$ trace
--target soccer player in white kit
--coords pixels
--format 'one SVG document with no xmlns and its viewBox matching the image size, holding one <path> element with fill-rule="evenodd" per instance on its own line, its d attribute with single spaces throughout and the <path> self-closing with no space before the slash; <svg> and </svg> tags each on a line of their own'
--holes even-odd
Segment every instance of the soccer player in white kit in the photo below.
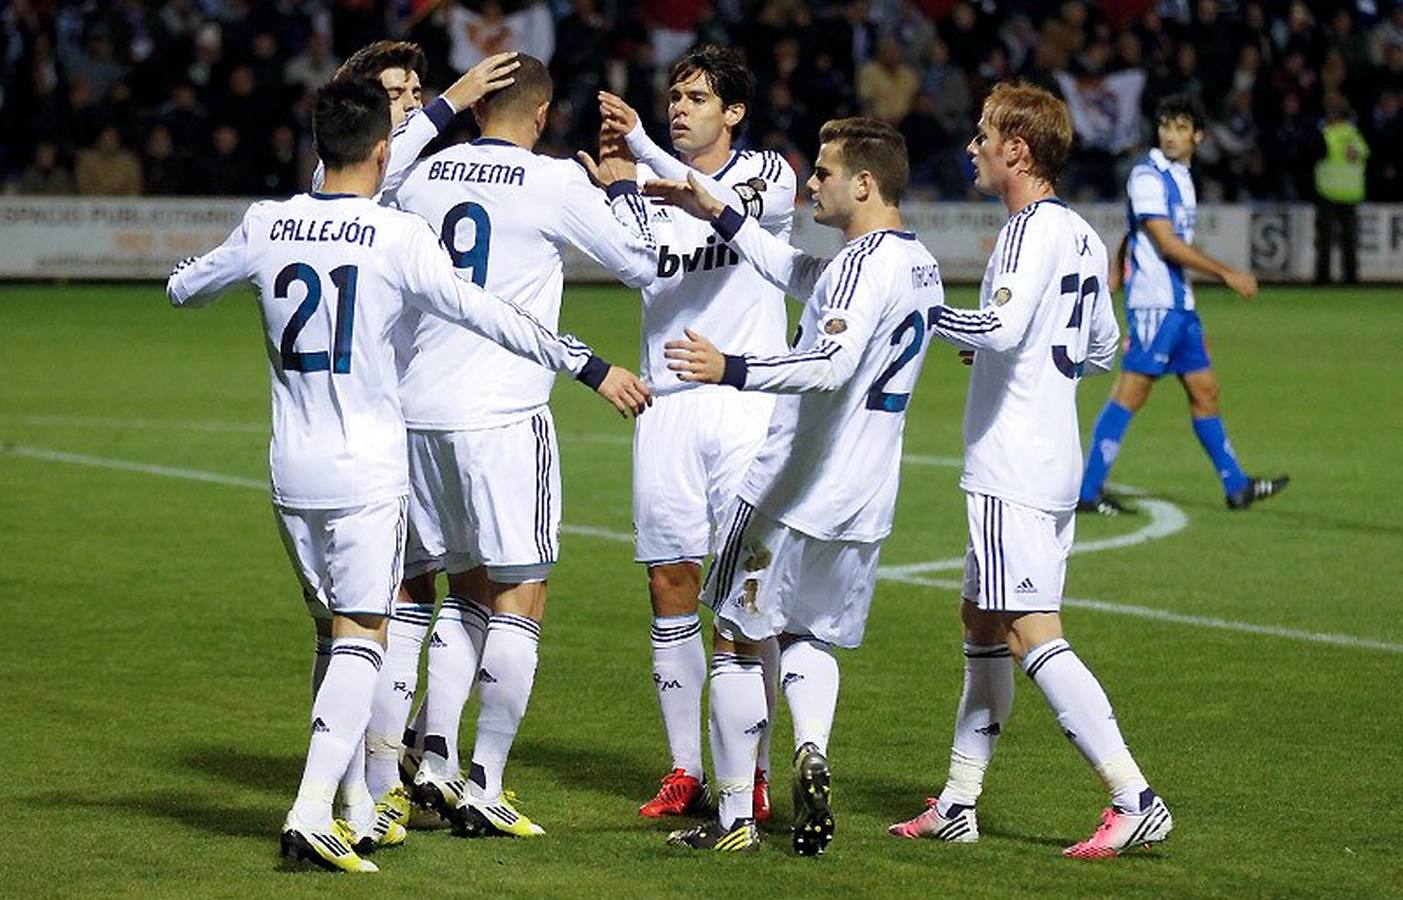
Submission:
<svg viewBox="0 0 1403 900">
<path fill-rule="evenodd" d="M 658 394 L 654 409 L 634 430 L 633 506 L 637 561 L 647 566 L 652 612 L 652 675 L 673 763 L 656 795 L 639 809 L 648 818 L 699 810 L 705 799 L 701 746 L 701 697 L 707 666 L 698 609 L 703 559 L 714 550 L 719 517 L 761 445 L 774 403 L 773 396 L 678 380 L 667 370 L 663 344 L 690 325 L 732 351 L 770 355 L 784 352 L 787 323 L 784 296 L 705 223 L 657 203 L 649 206 L 659 245 L 656 281 L 643 291 L 642 372 Z M 659 148 L 646 134 L 633 110 L 612 93 L 599 95 L 605 128 L 624 138 L 639 164 L 640 177 L 682 180 L 692 171 L 709 192 L 739 213 L 756 219 L 763 230 L 787 242 L 791 230 L 796 176 L 779 153 L 733 150 L 753 96 L 753 78 L 737 50 L 704 44 L 688 52 L 671 68 L 668 113 L 671 141 L 678 158 Z M 768 817 L 768 729 L 758 756 L 754 807 L 759 820 Z M 777 666 L 775 643 L 766 643 L 767 696 L 774 697 Z"/>
<path fill-rule="evenodd" d="M 447 253 L 423 219 L 373 203 L 387 165 L 390 116 L 385 92 L 358 80 L 334 81 L 317 93 L 313 114 L 314 141 L 327 166 L 326 191 L 254 204 L 221 248 L 177 264 L 166 289 L 175 307 L 205 306 L 233 285 L 250 281 L 256 288 L 269 356 L 272 393 L 271 487 L 280 533 L 313 615 L 331 621 L 330 659 L 312 705 L 309 749 L 298 796 L 282 828 L 282 853 L 332 869 L 369 873 L 377 867 L 360 855 L 386 839 L 368 796 L 342 796 L 343 805 L 371 809 L 370 821 L 350 827 L 333 818 L 333 800 L 362 743 L 385 641 L 385 617 L 400 580 L 408 487 L 405 433 L 390 335 L 406 303 L 471 329 L 553 370 L 569 370 L 625 413 L 643 408 L 647 388 L 630 373 L 607 365 L 576 339 L 557 336 L 528 313 L 456 277 Z"/>
<path fill-rule="evenodd" d="M 1163 840 L 1172 828 L 1171 814 L 1143 777 L 1123 739 L 1105 692 L 1064 638 L 1059 614 L 1068 553 L 1072 544 L 1080 469 L 1080 443 L 1074 392 L 1084 371 L 1109 372 L 1119 337 L 1107 285 L 1107 252 L 1091 226 L 1055 196 L 1055 183 L 1071 147 L 1073 133 L 1065 103 L 1038 87 L 1005 83 L 996 86 L 985 101 L 976 136 L 969 145 L 979 191 L 1000 197 L 1009 213 L 983 277 L 979 312 L 945 309 L 933 326 L 936 334 L 975 356 L 964 422 L 965 462 L 960 484 L 966 493 L 970 539 L 963 589 L 965 675 L 946 786 L 919 816 L 888 829 L 896 836 L 972 843 L 979 837 L 975 809 L 987 767 L 1012 705 L 1014 659 L 1043 693 L 1064 732 L 1088 760 L 1111 793 L 1112 803 L 1092 837 L 1065 850 L 1068 857 L 1095 858 Z"/>
<path fill-rule="evenodd" d="M 778 637 L 783 690 L 795 724 L 793 848 L 802 855 L 822 854 L 834 834 L 827 749 L 839 688 L 838 664 L 829 647 L 855 648 L 861 643 L 872 598 L 880 548 L 891 529 L 898 488 L 905 412 L 925 355 L 928 326 L 945 308 L 938 264 L 911 232 L 903 230 L 899 205 L 910 172 L 905 141 L 893 127 L 873 119 L 840 119 L 825 123 L 810 189 L 816 222 L 841 229 L 847 242 L 832 261 L 804 255 L 715 199 L 689 174 L 687 182 L 652 182 L 644 188 L 704 218 L 761 273 L 794 296 L 807 297 L 794 349 L 779 355 L 724 354 L 694 329 L 667 345 L 667 356 L 682 379 L 780 394 L 762 449 L 749 468 L 723 525 L 724 540 L 708 573 L 704 598 L 716 615 L 710 698 L 712 752 L 719 798 L 719 820 L 671 833 L 668 842 L 697 850 L 735 851 L 757 848 L 760 837 L 751 816 L 752 777 L 758 739 L 768 714 L 758 655 L 761 641 Z"/>
<path fill-rule="evenodd" d="M 371 783 L 372 793 L 396 782 L 395 755 L 409 710 L 428 618 L 434 609 L 436 572 L 447 570 L 450 591 L 433 627 L 422 732 L 424 753 L 413 783 L 415 800 L 433 805 L 462 834 L 538 835 L 543 831 L 503 798 L 502 773 L 533 686 L 549 573 L 557 558 L 562 503 L 559 452 L 548 402 L 555 373 L 430 316 L 409 315 L 402 357 L 401 396 L 409 437 L 411 487 L 405 572 L 409 615 L 395 605 L 386 664 L 395 670 L 391 682 L 406 685 L 394 716 L 368 733 L 370 754 L 386 757 L 386 784 Z M 397 191 L 397 205 L 430 221 L 447 247 L 460 276 L 524 308 L 549 327 L 557 325 L 562 297 L 564 245 L 573 245 L 635 288 L 653 281 L 656 251 L 632 161 L 582 157 L 587 167 L 531 152 L 547 123 L 554 86 L 543 62 L 521 53 L 512 86 L 490 93 L 474 106 L 482 137 L 436 153 L 416 165 Z M 467 783 L 459 773 L 458 736 L 461 714 L 476 678 L 482 700 Z"/>
</svg>

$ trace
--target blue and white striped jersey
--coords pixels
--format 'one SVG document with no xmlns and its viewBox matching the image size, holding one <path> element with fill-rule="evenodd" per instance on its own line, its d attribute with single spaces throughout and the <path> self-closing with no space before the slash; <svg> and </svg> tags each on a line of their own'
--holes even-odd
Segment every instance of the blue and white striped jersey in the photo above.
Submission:
<svg viewBox="0 0 1403 900">
<path fill-rule="evenodd" d="M 558 324 L 563 288 L 563 246 L 573 245 L 632 287 L 641 287 L 653 282 L 655 246 L 642 197 L 632 182 L 611 187 L 611 197 L 594 185 L 577 162 L 547 157 L 503 140 L 485 138 L 447 148 L 415 164 L 394 195 L 399 208 L 425 218 L 449 250 L 459 276 L 521 307 L 552 329 Z M 424 430 L 472 430 L 499 427 L 529 418 L 547 405 L 555 373 L 432 316 L 410 312 L 397 339 L 405 420 L 410 428 Z"/>
<path fill-rule="evenodd" d="M 1169 219 L 1177 237 L 1192 244 L 1196 217 L 1196 195 L 1188 167 L 1181 163 L 1172 162 L 1156 147 L 1133 169 L 1127 183 L 1127 224 L 1129 235 L 1130 275 L 1126 283 L 1125 297 L 1128 309 L 1162 309 L 1193 310 L 1195 305 L 1192 286 L 1183 266 L 1164 259 L 1142 226 L 1147 219 Z"/>
<path fill-rule="evenodd" d="M 1090 225 L 1061 201 L 1051 197 L 1023 207 L 1002 228 L 982 281 L 979 311 L 942 309 L 931 328 L 936 335 L 962 349 L 976 350 L 964 419 L 965 460 L 961 488 L 1047 511 L 1074 509 L 1081 479 L 1082 461 L 1075 392 L 1083 372 L 1110 371 L 1120 336 L 1107 286 L 1106 248 Z"/>
<path fill-rule="evenodd" d="M 667 367 L 664 344 L 681 336 L 685 327 L 691 327 L 732 352 L 773 354 L 785 351 L 787 322 L 783 291 L 766 280 L 716 233 L 710 224 L 659 202 L 649 203 L 650 219 L 658 240 L 656 281 L 643 290 L 641 375 L 658 394 L 715 387 L 679 381 Z M 744 216 L 755 218 L 763 229 L 788 243 L 792 227 L 797 175 L 785 159 L 774 151 L 733 151 L 727 163 L 712 176 L 699 172 L 657 146 L 639 125 L 628 136 L 628 146 L 639 162 L 639 181 L 655 178 L 685 180 L 690 171 L 710 193 Z"/>
<path fill-rule="evenodd" d="M 806 298 L 797 341 L 790 352 L 777 355 L 744 354 L 728 357 L 726 385 L 779 394 L 767 435 L 739 490 L 740 497 L 791 528 L 819 540 L 874 542 L 890 534 L 898 488 L 906 409 L 925 357 L 928 316 L 943 306 L 944 291 L 937 263 L 910 231 L 878 230 L 849 241 L 832 260 L 811 257 L 768 234 L 750 218 L 728 209 L 716 226 L 757 271 L 794 296 Z"/>
<path fill-rule="evenodd" d="M 603 365 L 579 340 L 558 336 L 524 311 L 455 276 L 448 254 L 423 219 L 350 194 L 301 194 L 286 200 L 255 203 L 223 245 L 202 256 L 180 262 L 168 280 L 167 295 L 176 307 L 203 307 L 240 282 L 251 282 L 257 292 L 271 376 L 272 435 L 269 453 L 273 502 L 292 508 L 347 508 L 403 495 L 408 491 L 407 448 L 391 334 L 406 304 L 474 331 L 550 369 L 597 373 Z"/>
</svg>

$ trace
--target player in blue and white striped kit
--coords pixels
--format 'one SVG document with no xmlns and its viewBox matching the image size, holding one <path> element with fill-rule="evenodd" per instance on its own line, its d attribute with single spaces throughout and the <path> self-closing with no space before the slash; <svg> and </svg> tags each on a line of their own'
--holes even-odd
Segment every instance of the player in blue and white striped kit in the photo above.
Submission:
<svg viewBox="0 0 1403 900">
<path fill-rule="evenodd" d="M 1200 102 L 1186 97 L 1167 97 L 1157 111 L 1159 144 L 1131 173 L 1127 187 L 1128 236 L 1112 272 L 1113 281 L 1123 270 L 1120 264 L 1128 250 L 1130 269 L 1125 288 L 1129 340 L 1117 385 L 1095 424 L 1079 496 L 1078 511 L 1114 515 L 1127 510 L 1119 501 L 1105 493 L 1104 485 L 1132 418 L 1145 403 L 1156 380 L 1169 372 L 1179 377 L 1188 397 L 1195 433 L 1221 479 L 1229 509 L 1240 510 L 1285 488 L 1288 477 L 1260 478 L 1244 474 L 1218 412 L 1219 382 L 1211 366 L 1186 267 L 1216 276 L 1247 300 L 1257 293 L 1257 278 L 1217 260 L 1192 246 L 1197 201 L 1188 165 L 1203 136 L 1204 114 Z"/>
</svg>

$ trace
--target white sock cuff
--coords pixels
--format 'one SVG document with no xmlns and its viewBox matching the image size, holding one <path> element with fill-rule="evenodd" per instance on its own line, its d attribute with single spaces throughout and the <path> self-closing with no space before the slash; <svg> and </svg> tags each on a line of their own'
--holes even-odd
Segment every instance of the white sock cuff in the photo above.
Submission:
<svg viewBox="0 0 1403 900">
<path fill-rule="evenodd" d="M 383 664 L 383 649 L 377 640 L 361 638 L 335 638 L 332 643 L 330 654 L 334 662 L 338 657 L 345 658 L 354 658 L 366 661 L 378 672 Z"/>
<path fill-rule="evenodd" d="M 485 632 L 489 625 L 490 611 L 480 604 L 472 600 L 449 595 L 445 597 L 440 612 L 440 617 L 459 621 L 467 628 Z"/>
<path fill-rule="evenodd" d="M 701 636 L 700 618 L 697 613 L 678 616 L 654 616 L 652 623 L 651 634 L 652 646 L 657 649 L 681 645 Z"/>
<path fill-rule="evenodd" d="M 506 613 L 499 613 L 491 616 L 487 629 L 489 634 L 494 631 L 500 631 L 512 633 L 525 637 L 534 642 L 539 642 L 541 629 L 541 624 L 528 616 Z"/>
<path fill-rule="evenodd" d="M 966 659 L 987 659 L 1010 658 L 1012 654 L 1006 642 L 994 644 L 978 644 L 966 639 L 963 645 L 963 652 Z"/>
<path fill-rule="evenodd" d="M 1023 668 L 1028 677 L 1035 680 L 1038 673 L 1047 662 L 1055 657 L 1072 651 L 1067 641 L 1062 638 L 1057 638 L 1045 642 L 1031 649 L 1023 659 Z"/>
<path fill-rule="evenodd" d="M 392 605 L 389 619 L 392 627 L 397 623 L 402 623 L 427 629 L 432 619 L 433 613 L 433 605 L 429 604 L 396 602 Z"/>
<path fill-rule="evenodd" d="M 749 674 L 762 675 L 762 660 L 757 656 L 749 656 L 730 652 L 717 651 L 712 654 L 711 676 L 738 674 Z"/>
</svg>

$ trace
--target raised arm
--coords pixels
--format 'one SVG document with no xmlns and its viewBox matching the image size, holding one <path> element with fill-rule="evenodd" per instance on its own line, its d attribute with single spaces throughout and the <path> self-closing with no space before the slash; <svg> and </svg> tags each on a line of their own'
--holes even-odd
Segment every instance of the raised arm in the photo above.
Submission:
<svg viewBox="0 0 1403 900">
<path fill-rule="evenodd" d="M 632 155 L 665 180 L 684 182 L 690 175 L 695 177 L 706 191 L 740 214 L 757 218 L 765 230 L 776 233 L 787 230 L 792 223 L 794 199 L 797 187 L 793 171 L 776 152 L 767 151 L 760 178 L 765 188 L 759 189 L 747 182 L 732 188 L 689 166 L 656 144 L 648 135 L 635 111 L 618 96 L 602 91 L 599 95 L 601 113 L 606 131 L 611 131 L 625 142 Z"/>
<path fill-rule="evenodd" d="M 222 245 L 199 257 L 189 257 L 176 263 L 168 279 L 166 291 L 170 303 L 177 308 L 206 306 L 214 302 L 227 289 L 247 280 L 249 276 L 247 253 L 247 217 L 230 234 Z"/>
<path fill-rule="evenodd" d="M 428 225 L 420 219 L 412 234 L 403 263 L 404 298 L 411 305 L 472 331 L 514 353 L 554 371 L 566 371 L 609 401 L 624 415 L 639 414 L 652 401 L 648 388 L 629 371 L 610 365 L 572 335 L 558 335 L 525 310 L 456 276 L 449 256 Z"/>
</svg>

